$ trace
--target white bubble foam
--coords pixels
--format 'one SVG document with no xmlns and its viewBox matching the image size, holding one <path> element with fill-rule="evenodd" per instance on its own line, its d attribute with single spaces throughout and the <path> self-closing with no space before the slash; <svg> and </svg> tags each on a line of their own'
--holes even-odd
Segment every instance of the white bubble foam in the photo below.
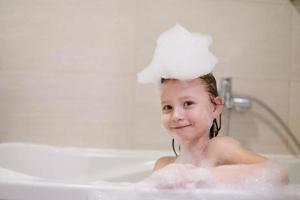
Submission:
<svg viewBox="0 0 300 200">
<path fill-rule="evenodd" d="M 200 33 L 192 33 L 188 31 L 180 25 L 178 24 L 172 28 L 162 33 L 159 37 L 157 41 L 157 45 L 151 63 L 142 71 L 138 75 L 138 81 L 142 83 L 158 83 L 161 78 L 169 78 L 183 80 L 190 80 L 209 73 L 212 72 L 213 69 L 218 60 L 209 50 L 209 47 L 212 42 L 212 36 Z"/>
<path fill-rule="evenodd" d="M 244 164 L 226 165 L 210 168 L 199 167 L 189 164 L 171 164 L 157 171 L 139 183 L 144 186 L 153 187 L 160 189 L 172 189 L 195 188 L 211 188 L 247 190 L 260 191 L 264 191 L 277 188 L 283 186 L 282 177 L 284 177 L 285 169 L 280 165 L 272 161 L 268 161 L 258 164 Z"/>
<path fill-rule="evenodd" d="M 275 177 L 278 170 L 279 172 L 282 168 L 275 163 L 267 162 L 265 170 L 253 175 L 251 178 L 245 174 L 240 181 L 236 182 L 231 180 L 227 182 L 219 183 L 213 180 L 214 178 L 210 172 L 210 168 L 206 168 L 196 167 L 190 164 L 171 164 L 155 172 L 144 180 L 137 183 L 111 183 L 100 181 L 99 186 L 93 185 L 95 189 L 90 192 L 89 199 L 92 200 L 125 200 L 129 199 L 134 200 L 171 200 L 183 200 L 181 199 L 197 200 L 201 199 L 206 200 L 215 200 L 219 199 L 230 200 L 251 200 L 255 199 L 274 200 L 300 199 L 300 185 L 270 185 L 267 183 L 276 181 L 273 170 L 267 170 L 271 168 L 275 170 Z M 238 171 L 245 166 L 243 165 L 229 165 L 223 167 L 229 169 L 234 169 Z M 204 183 L 209 182 L 208 185 Z"/>
</svg>

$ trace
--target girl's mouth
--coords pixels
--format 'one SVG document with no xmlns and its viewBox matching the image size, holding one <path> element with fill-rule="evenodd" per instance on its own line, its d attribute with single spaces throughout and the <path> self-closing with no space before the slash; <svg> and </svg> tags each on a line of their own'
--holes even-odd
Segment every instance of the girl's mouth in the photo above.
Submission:
<svg viewBox="0 0 300 200">
<path fill-rule="evenodd" d="M 190 127 L 192 125 L 190 124 L 186 125 L 173 127 L 171 128 L 177 130 L 182 129 L 188 127 Z"/>
</svg>

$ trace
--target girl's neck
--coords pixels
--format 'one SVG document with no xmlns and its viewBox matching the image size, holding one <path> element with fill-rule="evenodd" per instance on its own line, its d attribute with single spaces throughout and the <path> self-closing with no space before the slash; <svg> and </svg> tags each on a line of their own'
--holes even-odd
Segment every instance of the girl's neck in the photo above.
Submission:
<svg viewBox="0 0 300 200">
<path fill-rule="evenodd" d="M 201 165 L 201 162 L 206 159 L 205 154 L 205 149 L 209 140 L 209 139 L 208 135 L 204 135 L 204 136 L 200 138 L 196 141 L 191 142 L 182 144 L 180 145 L 181 149 L 180 150 L 180 154 L 176 160 L 176 162 L 184 164 L 192 164 L 197 166 Z"/>
</svg>

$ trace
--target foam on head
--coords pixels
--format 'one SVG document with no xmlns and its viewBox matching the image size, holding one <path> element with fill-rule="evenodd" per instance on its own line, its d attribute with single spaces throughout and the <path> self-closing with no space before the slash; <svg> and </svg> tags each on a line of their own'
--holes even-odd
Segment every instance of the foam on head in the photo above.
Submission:
<svg viewBox="0 0 300 200">
<path fill-rule="evenodd" d="M 178 24 L 172 28 L 162 33 L 159 37 L 157 41 L 157 45 L 151 63 L 142 71 L 138 73 L 138 81 L 142 83 L 159 83 L 161 78 L 169 79 L 190 80 L 207 74 L 211 72 L 218 60 L 208 49 L 212 41 L 211 36 L 205 34 L 199 33 L 191 33 Z"/>
</svg>

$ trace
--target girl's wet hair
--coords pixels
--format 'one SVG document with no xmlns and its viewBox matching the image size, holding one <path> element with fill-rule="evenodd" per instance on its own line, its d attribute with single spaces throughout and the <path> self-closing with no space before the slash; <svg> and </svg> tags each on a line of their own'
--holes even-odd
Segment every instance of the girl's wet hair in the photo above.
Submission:
<svg viewBox="0 0 300 200">
<path fill-rule="evenodd" d="M 218 93 L 216 80 L 212 73 L 209 73 L 209 74 L 199 77 L 204 84 L 205 84 L 207 92 L 210 94 L 210 99 L 212 103 L 216 105 L 215 101 L 214 103 L 214 98 L 218 96 Z M 218 123 L 216 118 L 215 120 L 214 118 L 213 123 L 210 129 L 209 135 L 210 139 L 217 136 L 221 128 L 221 113 L 219 116 L 219 123 Z M 172 148 L 176 156 L 178 156 L 178 155 L 175 149 L 175 142 L 173 138 L 172 140 Z M 163 84 L 167 79 L 161 78 L 161 84 Z M 180 147 L 179 145 L 179 149 L 180 151 Z"/>
</svg>

